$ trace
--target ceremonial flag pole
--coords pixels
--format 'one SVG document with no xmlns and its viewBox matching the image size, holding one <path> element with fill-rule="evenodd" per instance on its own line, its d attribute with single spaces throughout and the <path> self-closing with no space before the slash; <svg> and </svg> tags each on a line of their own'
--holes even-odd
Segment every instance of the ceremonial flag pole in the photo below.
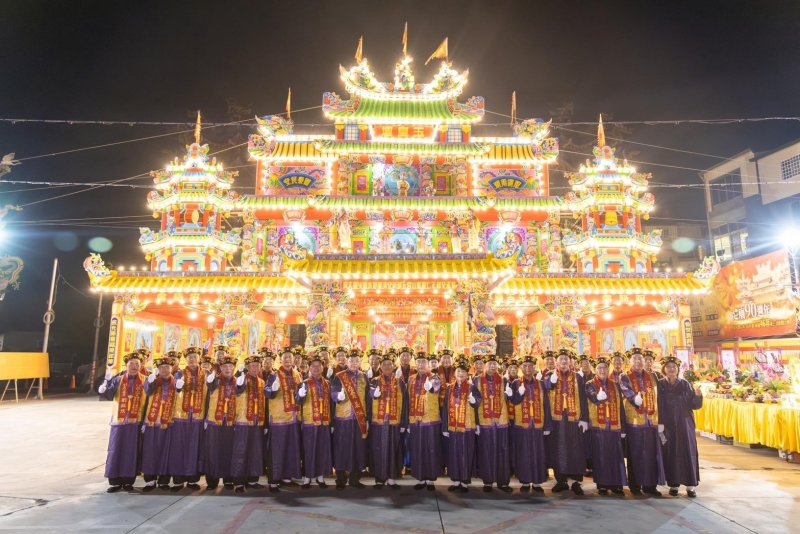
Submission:
<svg viewBox="0 0 800 534">
<path fill-rule="evenodd" d="M 511 109 L 511 124 L 513 125 L 516 121 L 516 91 L 512 92 Z"/>
<path fill-rule="evenodd" d="M 439 46 L 434 52 L 428 59 L 425 63 L 426 66 L 432 59 L 438 58 L 443 59 L 447 61 L 448 57 L 448 38 L 445 38 Z"/>
<path fill-rule="evenodd" d="M 291 88 L 289 88 L 286 106 L 287 119 L 291 119 Z"/>
<path fill-rule="evenodd" d="M 362 61 L 363 41 L 363 36 L 359 38 L 359 41 L 357 49 L 355 56 L 356 61 L 360 63 Z"/>
<path fill-rule="evenodd" d="M 407 57 L 407 44 L 408 26 L 406 21 L 405 25 L 403 37 L 402 41 L 403 47 L 403 55 Z"/>
</svg>

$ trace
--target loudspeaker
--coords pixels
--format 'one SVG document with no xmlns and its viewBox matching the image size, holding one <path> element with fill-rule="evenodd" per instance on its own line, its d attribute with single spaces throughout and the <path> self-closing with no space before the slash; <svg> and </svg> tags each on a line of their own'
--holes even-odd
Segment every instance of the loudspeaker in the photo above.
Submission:
<svg viewBox="0 0 800 534">
<path fill-rule="evenodd" d="M 497 355 L 502 356 L 513 354 L 513 325 L 496 325 L 495 329 L 497 334 L 496 338 L 497 346 Z"/>
<path fill-rule="evenodd" d="M 305 346 L 306 336 L 306 325 L 302 324 L 294 324 L 289 326 L 289 331 L 290 347 L 301 346 Z"/>
</svg>

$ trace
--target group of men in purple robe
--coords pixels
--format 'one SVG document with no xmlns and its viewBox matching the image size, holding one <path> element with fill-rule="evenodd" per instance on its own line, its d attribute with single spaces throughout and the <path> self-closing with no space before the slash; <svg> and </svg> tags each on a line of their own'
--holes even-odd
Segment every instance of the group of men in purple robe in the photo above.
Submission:
<svg viewBox="0 0 800 534">
<path fill-rule="evenodd" d="M 270 493 L 280 492 L 280 486 L 327 487 L 325 478 L 335 474 L 336 489 L 365 487 L 361 479 L 367 472 L 375 481 L 375 488 L 399 489 L 398 480 L 407 472 L 417 481 L 413 489 L 434 491 L 436 479 L 445 474 L 451 479 L 450 492 L 466 493 L 473 478 L 481 478 L 486 493 L 494 487 L 509 493 L 512 475 L 520 481 L 520 491 L 542 493 L 551 468 L 556 482 L 551 492 L 570 490 L 581 496 L 583 476 L 591 474 L 600 494 L 622 494 L 626 484 L 634 494 L 661 495 L 656 486 L 668 484 L 672 496 L 685 484 L 688 496 L 694 496 L 699 474 L 692 410 L 702 406 L 702 395 L 677 375 L 681 363 L 671 355 L 662 360 L 665 377 L 652 371 L 654 354 L 638 349 L 592 359 L 565 349 L 543 353 L 544 369 L 537 371 L 537 357 L 500 360 L 496 355 L 476 356 L 471 360 L 446 349 L 437 354 L 417 353 L 413 368 L 411 348 L 369 351 L 367 371 L 362 370 L 363 352 L 337 347 L 332 360 L 325 346 L 306 357 L 301 350 L 286 348 L 277 357 L 266 348 L 244 359 L 243 366 L 220 345 L 209 355 L 194 347 L 154 359 L 151 374 L 143 367 L 150 353 L 143 349 L 124 356 L 125 371 L 115 377 L 109 372 L 98 390 L 102 398 L 114 401 L 106 469 L 110 492 L 131 491 L 137 475 L 144 474 L 144 491 L 198 489 L 202 474 L 210 491 L 220 484 L 239 493 L 263 488 L 258 479 L 266 474 Z M 623 371 L 624 360 L 630 359 L 630 370 Z M 187 366 L 177 368 L 182 355 Z"/>
</svg>

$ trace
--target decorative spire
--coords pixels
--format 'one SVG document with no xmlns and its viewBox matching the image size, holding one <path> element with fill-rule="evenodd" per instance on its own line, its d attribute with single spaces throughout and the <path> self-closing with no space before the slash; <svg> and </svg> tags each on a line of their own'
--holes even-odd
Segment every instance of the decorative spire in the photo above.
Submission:
<svg viewBox="0 0 800 534">
<path fill-rule="evenodd" d="M 355 56 L 356 61 L 360 64 L 362 60 L 363 44 L 363 36 L 359 38 L 359 40 L 357 50 Z"/>
<path fill-rule="evenodd" d="M 287 119 L 291 119 L 291 88 L 289 88 L 288 93 L 286 107 Z"/>
<path fill-rule="evenodd" d="M 425 63 L 426 66 L 431 60 L 436 58 L 443 59 L 447 62 L 448 56 L 448 38 L 445 38 L 443 41 L 430 57 L 428 59 Z"/>
<path fill-rule="evenodd" d="M 600 114 L 599 122 L 598 127 L 598 143 L 597 147 L 600 148 L 606 146 L 606 141 L 602 119 L 602 114 Z"/>
<path fill-rule="evenodd" d="M 407 56 L 407 44 L 408 30 L 407 21 L 405 24 L 403 37 L 402 41 L 403 47 L 403 53 L 404 57 Z"/>
<path fill-rule="evenodd" d="M 516 121 L 516 91 L 512 92 L 511 107 L 511 124 L 513 125 Z"/>
<path fill-rule="evenodd" d="M 196 144 L 200 144 L 201 136 L 201 117 L 200 110 L 198 110 L 194 135 Z"/>
</svg>

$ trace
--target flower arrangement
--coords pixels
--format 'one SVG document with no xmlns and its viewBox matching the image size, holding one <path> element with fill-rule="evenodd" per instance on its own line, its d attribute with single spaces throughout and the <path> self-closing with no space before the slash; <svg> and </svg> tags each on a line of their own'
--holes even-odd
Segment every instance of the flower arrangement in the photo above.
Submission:
<svg viewBox="0 0 800 534">
<path fill-rule="evenodd" d="M 690 365 L 688 369 L 684 373 L 682 377 L 690 383 L 693 384 L 699 381 L 701 379 L 696 372 L 693 365 Z"/>
</svg>

